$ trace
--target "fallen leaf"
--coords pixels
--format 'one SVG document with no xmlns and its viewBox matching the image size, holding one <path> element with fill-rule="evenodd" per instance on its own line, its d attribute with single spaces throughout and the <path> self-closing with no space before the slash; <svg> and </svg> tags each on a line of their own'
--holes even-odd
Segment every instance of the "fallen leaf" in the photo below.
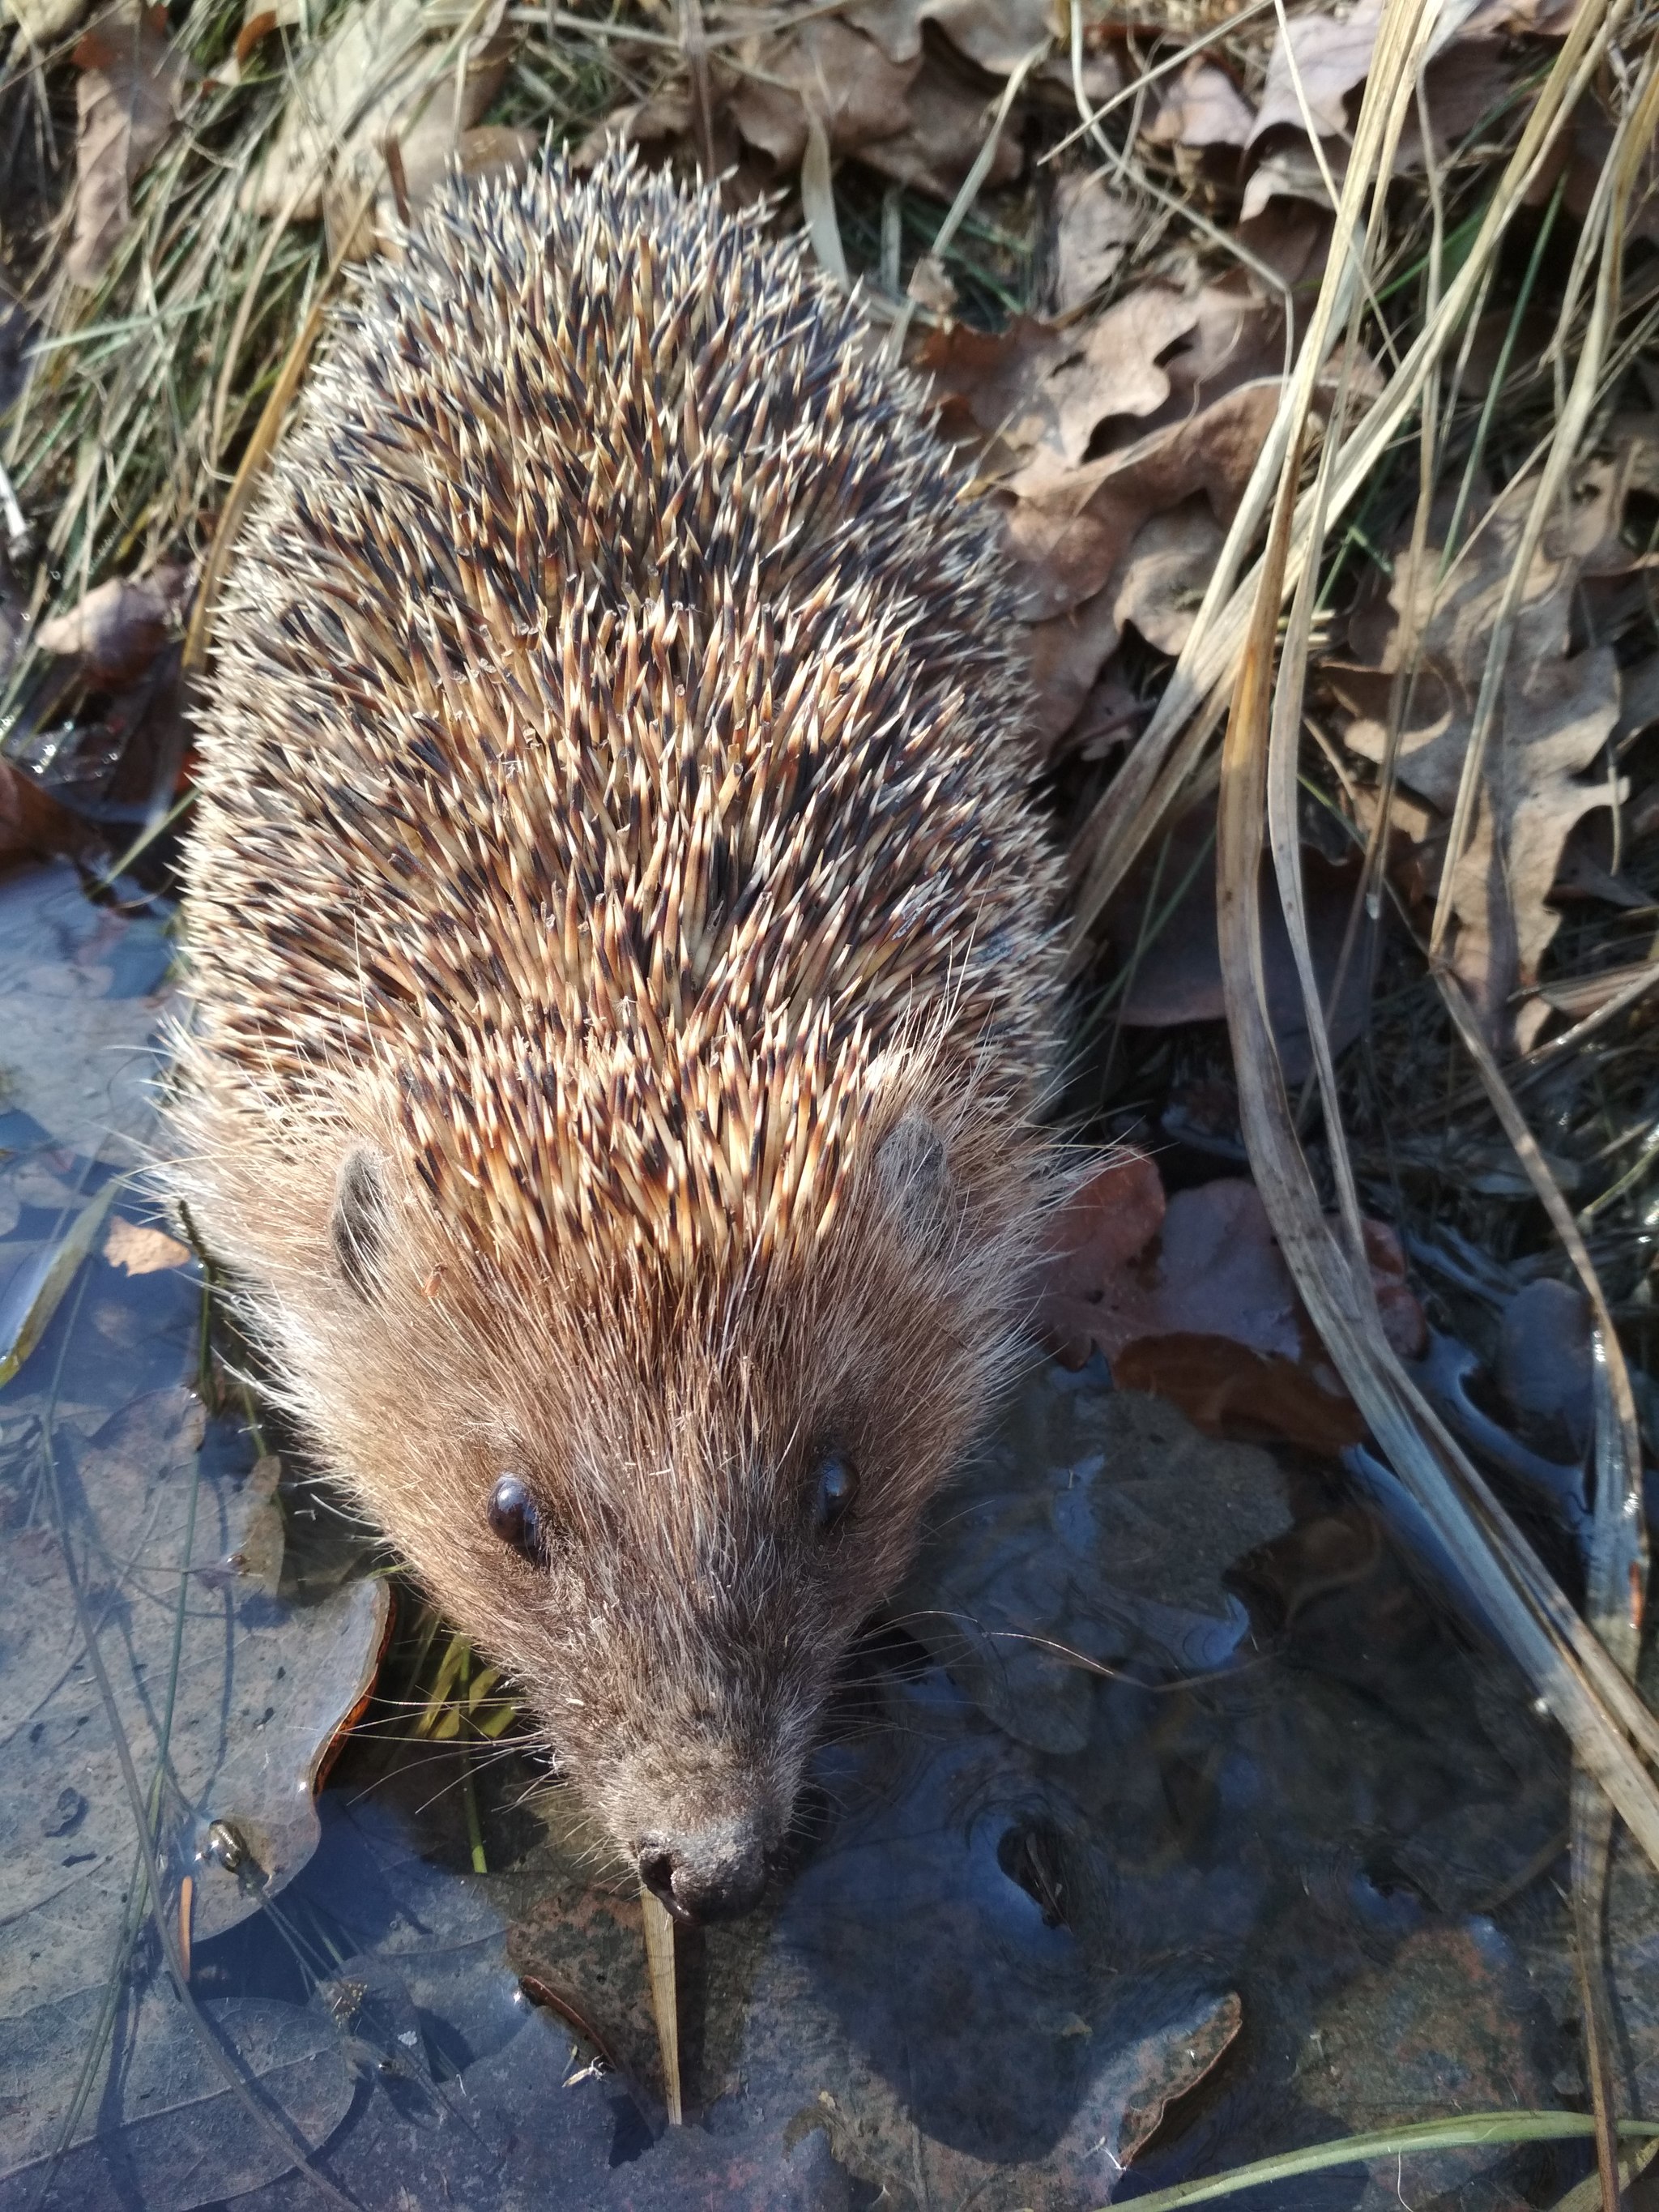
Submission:
<svg viewBox="0 0 1659 2212">
<path fill-rule="evenodd" d="M 1288 1440 L 1329 1458 L 1364 1441 L 1367 1429 L 1358 1408 L 1346 1395 L 1310 1376 L 1302 1364 L 1284 1355 L 1260 1352 L 1223 1334 L 1173 1332 L 1127 1344 L 1110 1364 L 1119 1388 L 1148 1393 L 1177 1405 L 1201 1433 L 1248 1441 Z"/>
<path fill-rule="evenodd" d="M 1103 173 L 1082 170 L 1063 177 L 1055 194 L 1055 309 L 1062 316 L 1084 305 L 1115 275 L 1142 227 L 1139 213 L 1108 184 Z"/>
<path fill-rule="evenodd" d="M 1074 356 L 1053 369 L 1045 380 L 1046 397 L 1054 411 L 1054 425 L 1048 441 L 1074 465 L 1084 459 L 1100 424 L 1115 417 L 1146 417 L 1154 415 L 1170 397 L 1173 384 L 1162 357 L 1195 329 L 1199 313 L 1197 300 L 1166 284 L 1150 283 L 1139 286 L 1089 324 Z"/>
<path fill-rule="evenodd" d="M 139 1276 L 187 1265 L 192 1256 L 187 1246 L 160 1229 L 134 1223 L 117 1215 L 111 1222 L 102 1246 L 106 1260 L 131 1276 Z"/>
<path fill-rule="evenodd" d="M 165 644 L 179 635 L 193 580 L 193 570 L 179 564 L 162 564 L 144 576 L 112 579 L 95 587 L 72 609 L 41 623 L 34 641 L 44 652 L 81 657 L 88 680 L 111 686 L 130 684 L 143 674 Z"/>
<path fill-rule="evenodd" d="M 83 850 L 92 840 L 89 830 L 27 773 L 9 762 L 0 758 L 0 867 L 21 860 L 50 854 L 75 854 Z"/>
<path fill-rule="evenodd" d="M 934 22 L 960 53 L 992 75 L 1006 76 L 1042 40 L 1054 36 L 1054 25 L 1050 0 L 860 0 L 845 11 L 847 21 L 868 35 L 895 64 L 917 59 L 922 51 L 921 27 L 926 21 Z"/>
<path fill-rule="evenodd" d="M 1255 119 L 1255 112 L 1222 67 L 1201 56 L 1195 56 L 1160 89 L 1157 111 L 1143 134 L 1154 143 L 1202 148 L 1215 145 L 1244 146 L 1249 142 Z"/>
<path fill-rule="evenodd" d="M 74 226 L 64 266 L 72 283 L 94 284 L 107 266 L 131 222 L 131 189 L 166 138 L 184 103 L 190 70 L 184 53 L 167 41 L 165 8 L 145 9 L 136 0 L 123 0 L 86 30 L 73 52 L 78 70 L 76 174 Z"/>
<path fill-rule="evenodd" d="M 1280 385 L 1277 379 L 1235 389 L 1186 422 L 1171 425 L 1103 459 L 1072 468 L 1043 449 L 1002 488 L 1009 543 L 1026 571 L 1028 610 L 1034 618 L 1060 612 L 1094 595 L 1118 574 L 1141 526 L 1151 516 L 1201 493 L 1209 500 L 1219 522 L 1228 522 L 1243 491 L 1277 409 Z"/>
<path fill-rule="evenodd" d="M 1160 844 L 1135 866 L 1103 916 L 1103 933 L 1117 962 L 1133 965 L 1119 1006 L 1119 1018 L 1127 1029 L 1161 1029 L 1224 1019 L 1225 1011 L 1216 918 L 1213 800 L 1191 809 L 1175 822 Z M 1367 1012 L 1376 944 L 1375 927 L 1363 922 L 1352 947 L 1339 996 L 1334 997 L 1358 878 L 1358 860 L 1335 866 L 1311 848 L 1303 850 L 1303 869 L 1315 970 L 1333 1050 L 1339 1054 L 1362 1032 Z M 1305 1009 L 1282 905 L 1265 881 L 1260 894 L 1264 974 L 1271 1021 L 1288 1081 L 1302 1082 L 1313 1066 Z"/>
<path fill-rule="evenodd" d="M 1327 169 L 1340 191 L 1346 166 L 1340 149 L 1322 167 L 1305 143 L 1274 148 L 1255 166 L 1248 179 L 1241 207 L 1241 222 L 1248 222 L 1265 214 L 1271 202 L 1285 199 L 1305 201 L 1328 211 L 1334 204 L 1325 180 Z"/>
<path fill-rule="evenodd" d="M 1269 59 L 1261 100 L 1247 143 L 1254 144 L 1268 131 L 1283 125 L 1304 131 L 1311 122 L 1314 135 L 1322 137 L 1340 137 L 1348 127 L 1347 95 L 1363 82 L 1369 70 L 1382 13 L 1382 0 L 1361 0 L 1346 18 L 1318 11 L 1282 20 Z"/>
<path fill-rule="evenodd" d="M 1030 666 L 1036 696 L 1033 732 L 1042 746 L 1049 746 L 1075 723 L 1105 663 L 1116 650 L 1121 635 L 1109 586 L 1078 606 L 1029 627 Z"/>
<path fill-rule="evenodd" d="M 337 18 L 329 35 L 301 56 L 279 131 L 243 187 L 241 207 L 249 215 L 309 221 L 325 217 L 334 249 L 359 258 L 398 239 L 402 222 L 386 149 L 394 143 L 411 213 L 483 118 L 510 68 L 514 34 L 507 21 L 506 0 L 490 0 L 465 46 L 458 81 L 457 58 L 449 49 L 455 23 L 443 0 L 365 0 Z M 504 143 L 492 138 L 485 159 L 501 161 Z M 352 227 L 371 191 L 372 204 Z"/>
<path fill-rule="evenodd" d="M 1198 495 L 1148 520 L 1135 537 L 1116 586 L 1113 613 L 1119 626 L 1133 626 L 1146 641 L 1162 652 L 1177 655 L 1184 646 L 1218 556 L 1224 536 L 1205 497 Z"/>
<path fill-rule="evenodd" d="M 1595 1354 L 1591 1309 L 1580 1287 L 1545 1278 L 1527 1285 L 1510 1299 L 1502 1316 L 1495 1378 L 1526 1443 L 1558 1449 L 1563 1430 L 1568 1448 L 1560 1457 L 1583 1453 L 1592 1426 Z"/>
<path fill-rule="evenodd" d="M 976 160 L 988 137 L 994 110 L 981 91 L 951 70 L 934 64 L 915 77 L 907 96 L 908 120 L 906 130 L 892 137 L 872 139 L 859 149 L 858 159 L 866 167 L 897 184 L 949 201 Z M 991 191 L 1012 181 L 1022 172 L 1021 118 L 1018 108 L 1004 121 L 982 187 Z"/>
<path fill-rule="evenodd" d="M 963 323 L 927 334 L 916 356 L 939 405 L 940 427 L 953 438 L 976 447 L 981 476 L 998 476 L 1023 463 L 1054 426 L 1054 409 L 1044 387 L 1049 372 L 1075 354 L 1079 340 L 1046 319 L 1015 314 L 1000 332 L 986 333 Z"/>
<path fill-rule="evenodd" d="M 1132 1147 L 1121 1147 L 1096 1170 L 1056 1213 L 1046 1236 L 1042 1312 L 1043 1331 L 1065 1365 L 1077 1368 L 1085 1364 L 1097 1341 L 1119 1339 L 1121 1314 L 1133 1316 L 1128 1333 L 1136 1334 L 1146 1310 L 1146 1292 L 1133 1267 L 1163 1227 L 1167 1207 L 1161 1178 L 1152 1158 Z"/>
<path fill-rule="evenodd" d="M 1609 804 L 1613 794 L 1606 772 L 1585 777 L 1601 758 L 1620 714 L 1619 669 L 1609 646 L 1568 655 L 1573 594 L 1582 575 L 1583 558 L 1538 553 L 1521 599 L 1468 842 L 1454 871 L 1452 965 L 1493 1042 L 1507 1045 L 1513 1029 L 1512 995 L 1533 985 L 1560 918 L 1547 904 L 1570 833 L 1585 814 Z M 1419 670 L 1397 757 L 1399 780 L 1449 820 L 1455 803 L 1498 606 L 1512 569 L 1521 524 L 1515 499 L 1479 518 L 1480 533 L 1440 581 L 1441 548 L 1431 545 L 1415 569 L 1407 546 L 1399 548 L 1388 601 L 1393 619 L 1361 621 L 1355 635 L 1383 633 L 1370 669 L 1330 667 L 1332 685 L 1358 712 L 1344 738 L 1356 756 L 1377 763 L 1387 744 L 1386 696 L 1398 659 L 1401 616 L 1408 609 L 1421 640 Z"/>
<path fill-rule="evenodd" d="M 1209 1433 L 1284 1437 L 1328 1453 L 1360 1440 L 1365 1428 L 1310 1326 L 1254 1183 L 1226 1177 L 1176 1194 L 1164 1205 L 1156 1169 L 1143 1155 L 1109 1160 L 1073 1195 L 1051 1224 L 1040 1314 L 1044 1334 L 1065 1365 L 1081 1366 L 1093 1348 L 1104 1352 L 1118 1384 L 1167 1396 Z M 1394 1234 L 1381 1224 L 1364 1224 L 1365 1246 L 1385 1331 L 1401 1357 L 1416 1357 L 1426 1338 L 1421 1310 L 1406 1283 L 1403 1255 Z"/>
<path fill-rule="evenodd" d="M 727 105 L 743 139 L 769 156 L 782 174 L 798 171 L 807 143 L 807 109 L 817 117 L 836 155 L 854 153 L 874 139 L 894 137 L 908 130 L 911 119 L 905 97 L 921 67 L 920 58 L 896 64 L 874 40 L 833 18 L 821 18 L 784 37 L 750 40 L 739 55 L 751 73 L 740 79 Z"/>
</svg>

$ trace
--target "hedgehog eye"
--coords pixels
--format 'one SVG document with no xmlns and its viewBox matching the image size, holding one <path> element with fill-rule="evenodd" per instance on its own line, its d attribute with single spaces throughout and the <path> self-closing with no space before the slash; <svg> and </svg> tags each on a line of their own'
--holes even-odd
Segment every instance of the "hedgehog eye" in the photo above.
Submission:
<svg viewBox="0 0 1659 2212">
<path fill-rule="evenodd" d="M 857 1489 L 856 1475 L 848 1462 L 836 1455 L 830 1455 L 820 1464 L 816 1484 L 813 1514 L 815 1528 L 820 1535 L 828 1534 L 845 1521 L 852 1506 Z"/>
<path fill-rule="evenodd" d="M 489 1524 L 496 1535 L 530 1560 L 539 1563 L 544 1550 L 539 1513 L 524 1482 L 515 1474 L 503 1474 L 497 1480 L 491 1493 L 489 1510 Z"/>
</svg>

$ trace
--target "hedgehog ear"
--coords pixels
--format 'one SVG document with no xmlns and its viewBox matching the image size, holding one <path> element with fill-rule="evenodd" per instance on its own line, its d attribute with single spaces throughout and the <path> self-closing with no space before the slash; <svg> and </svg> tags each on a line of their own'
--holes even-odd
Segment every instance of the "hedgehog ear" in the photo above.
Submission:
<svg viewBox="0 0 1659 2212">
<path fill-rule="evenodd" d="M 339 1169 L 328 1231 L 331 1252 L 339 1273 L 362 1298 L 373 1302 L 380 1289 L 380 1273 L 391 1241 L 392 1219 L 380 1157 L 368 1146 L 356 1146 L 346 1153 Z"/>
<path fill-rule="evenodd" d="M 886 1212 L 908 1237 L 928 1248 L 938 1244 L 946 1230 L 951 1183 L 945 1141 L 932 1122 L 913 1109 L 904 1114 L 881 1140 L 874 1158 L 876 1183 Z"/>
</svg>

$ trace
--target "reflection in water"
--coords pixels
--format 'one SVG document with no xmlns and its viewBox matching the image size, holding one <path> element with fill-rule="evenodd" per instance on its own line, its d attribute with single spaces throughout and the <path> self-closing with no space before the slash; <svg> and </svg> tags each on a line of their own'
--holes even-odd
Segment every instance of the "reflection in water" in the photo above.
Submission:
<svg viewBox="0 0 1659 2212">
<path fill-rule="evenodd" d="M 210 2033 L 339 2191 L 362 2206 L 893 2208 L 1079 2212 L 1161 2182 L 1394 2118 L 1486 2105 L 1558 2104 L 1580 2094 L 1562 1913 L 1545 1872 L 1559 1850 L 1565 1803 L 1557 1750 L 1512 1675 L 1437 1609 L 1333 1470 L 1201 1437 L 1164 1404 L 1111 1391 L 1102 1370 L 1034 1371 L 952 1492 L 823 1751 L 797 1874 L 750 1920 L 681 1942 L 690 2127 L 663 2130 L 635 1901 L 608 1886 L 577 1805 L 509 1744 L 493 1764 L 408 1737 L 407 1716 L 386 1705 L 333 1771 L 314 1855 L 307 1772 L 374 1644 L 376 1588 L 275 1479 L 234 1401 L 204 1429 L 180 1386 L 198 1367 L 199 1284 L 187 1268 L 134 1273 L 99 1257 L 82 1269 L 40 1348 L 0 1398 L 0 1686 L 6 1751 L 0 1813 L 0 2206 L 299 2209 L 318 2189 L 204 2056 Z M 25 1267 L 147 1142 L 149 1039 L 168 948 L 160 924 L 89 907 L 65 872 L 0 884 L 1 1266 Z M 191 1881 L 193 2029 L 136 1885 L 134 1817 L 62 1571 L 58 1498 L 144 1792 L 154 1790 L 166 1910 Z M 1583 2169 L 1580 2149 L 1446 2158 L 1408 2180 L 1407 2201 L 1498 2207 Z M 1653 2072 L 1659 2033 L 1627 1969 L 1659 1951 L 1651 1893 L 1625 1869 L 1617 1909 L 1632 2063 Z M 1396 2205 L 1394 2172 L 1310 2177 L 1276 2208 Z M 243 1850 L 204 1850 L 216 1818 Z"/>
</svg>

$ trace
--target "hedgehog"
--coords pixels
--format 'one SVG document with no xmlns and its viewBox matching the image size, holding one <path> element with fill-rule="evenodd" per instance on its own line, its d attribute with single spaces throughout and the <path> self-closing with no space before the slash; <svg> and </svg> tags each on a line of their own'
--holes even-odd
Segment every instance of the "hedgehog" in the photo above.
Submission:
<svg viewBox="0 0 1659 2212">
<path fill-rule="evenodd" d="M 585 173 L 550 155 L 520 177 L 445 185 L 399 259 L 365 276 L 338 317 L 239 548 L 198 714 L 195 826 L 183 866 L 190 1014 L 176 1042 L 174 1192 L 236 1289 L 281 1401 L 319 1459 L 451 1619 L 513 1680 L 534 1735 L 641 1882 L 682 1919 L 747 1910 L 775 1870 L 847 1654 L 908 1563 L 920 1520 L 1017 1352 L 1054 1162 L 1045 1122 L 1060 987 L 1059 868 L 1035 795 L 1018 596 L 992 514 L 974 501 L 918 380 L 880 363 L 866 312 L 754 216 L 617 152 Z"/>
</svg>

